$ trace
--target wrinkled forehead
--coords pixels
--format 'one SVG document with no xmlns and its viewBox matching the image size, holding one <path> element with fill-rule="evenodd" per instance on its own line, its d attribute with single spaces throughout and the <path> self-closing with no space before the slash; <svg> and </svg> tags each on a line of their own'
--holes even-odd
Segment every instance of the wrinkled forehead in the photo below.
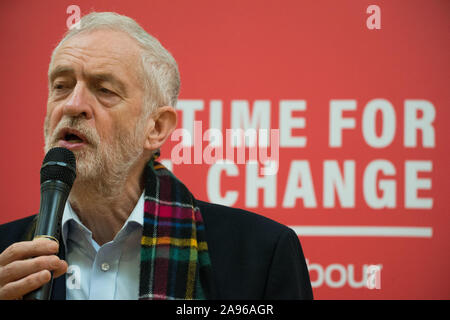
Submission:
<svg viewBox="0 0 450 320">
<path fill-rule="evenodd" d="M 77 68 L 84 72 L 101 72 L 116 73 L 122 77 L 126 77 L 133 82 L 141 82 L 142 78 L 142 71 L 141 49 L 136 40 L 132 38 L 124 32 L 113 30 L 101 30 L 84 31 L 65 40 L 55 49 L 49 69 L 49 80 L 54 76 L 54 72 L 66 68 Z"/>
</svg>

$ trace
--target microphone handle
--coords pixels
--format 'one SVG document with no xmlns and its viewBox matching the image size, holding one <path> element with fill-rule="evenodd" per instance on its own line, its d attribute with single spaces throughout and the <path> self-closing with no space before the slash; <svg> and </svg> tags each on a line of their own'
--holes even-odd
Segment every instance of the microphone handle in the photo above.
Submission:
<svg viewBox="0 0 450 320">
<path fill-rule="evenodd" d="M 41 190 L 40 209 L 35 232 L 34 234 L 34 238 L 39 238 L 41 237 L 50 239 L 59 243 L 61 228 L 61 222 L 64 209 L 71 187 L 59 180 L 48 180 L 41 184 Z M 27 294 L 22 298 L 25 300 L 50 300 L 53 286 L 53 272 L 51 272 L 51 280 L 39 288 Z"/>
</svg>

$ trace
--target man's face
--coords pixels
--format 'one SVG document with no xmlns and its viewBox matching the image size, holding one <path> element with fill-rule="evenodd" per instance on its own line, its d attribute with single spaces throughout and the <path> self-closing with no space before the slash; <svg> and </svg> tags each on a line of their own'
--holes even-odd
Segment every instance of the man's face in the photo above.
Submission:
<svg viewBox="0 0 450 320">
<path fill-rule="evenodd" d="M 141 74 L 140 49 L 135 41 L 123 32 L 107 30 L 97 30 L 97 31 L 81 33 L 65 41 L 55 54 L 49 71 L 49 92 L 44 130 L 46 143 L 46 151 L 55 146 L 65 147 L 73 151 L 77 160 L 77 179 L 90 178 L 106 174 L 107 170 L 120 171 L 131 165 L 143 152 L 144 132 L 138 132 L 144 122 L 138 121 L 141 115 L 144 90 Z"/>
</svg>

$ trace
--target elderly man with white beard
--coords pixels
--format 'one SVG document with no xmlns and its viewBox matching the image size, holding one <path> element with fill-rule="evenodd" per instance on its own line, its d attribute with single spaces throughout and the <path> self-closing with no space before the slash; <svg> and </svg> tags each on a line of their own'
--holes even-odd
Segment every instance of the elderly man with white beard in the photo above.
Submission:
<svg viewBox="0 0 450 320">
<path fill-rule="evenodd" d="M 80 28 L 70 30 L 53 51 L 48 73 L 49 89 L 44 131 L 46 151 L 54 147 L 63 147 L 72 151 L 76 157 L 77 175 L 64 210 L 59 242 L 43 239 L 31 239 L 36 222 L 35 215 L 0 226 L 0 299 L 19 299 L 51 280 L 51 273 L 55 280 L 51 299 L 312 299 L 312 291 L 304 256 L 296 234 L 285 226 L 253 213 L 196 200 L 186 186 L 157 161 L 159 150 L 177 125 L 176 105 L 180 84 L 177 64 L 170 53 L 132 19 L 113 13 L 91 13 L 80 20 Z"/>
</svg>

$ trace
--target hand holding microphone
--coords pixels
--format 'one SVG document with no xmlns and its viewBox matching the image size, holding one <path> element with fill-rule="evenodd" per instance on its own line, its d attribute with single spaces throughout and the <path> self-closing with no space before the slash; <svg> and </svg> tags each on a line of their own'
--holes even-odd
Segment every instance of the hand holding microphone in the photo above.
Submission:
<svg viewBox="0 0 450 320">
<path fill-rule="evenodd" d="M 59 249 L 59 245 L 54 241 L 42 238 L 31 241 L 24 241 L 15 243 L 3 251 L 0 255 L 0 300 L 9 300 L 20 299 L 26 294 L 41 287 L 50 281 L 52 271 L 54 279 L 64 274 L 67 270 L 68 264 L 56 255 Z"/>
<path fill-rule="evenodd" d="M 45 300 L 50 299 L 53 279 L 58 277 L 67 271 L 68 264 L 55 255 L 59 252 L 60 225 L 65 204 L 76 176 L 76 168 L 75 157 L 70 150 L 63 148 L 52 148 L 45 157 L 41 169 L 41 195 L 40 208 L 33 240 L 14 243 L 0 254 L 0 299 L 22 299 Z"/>
</svg>

